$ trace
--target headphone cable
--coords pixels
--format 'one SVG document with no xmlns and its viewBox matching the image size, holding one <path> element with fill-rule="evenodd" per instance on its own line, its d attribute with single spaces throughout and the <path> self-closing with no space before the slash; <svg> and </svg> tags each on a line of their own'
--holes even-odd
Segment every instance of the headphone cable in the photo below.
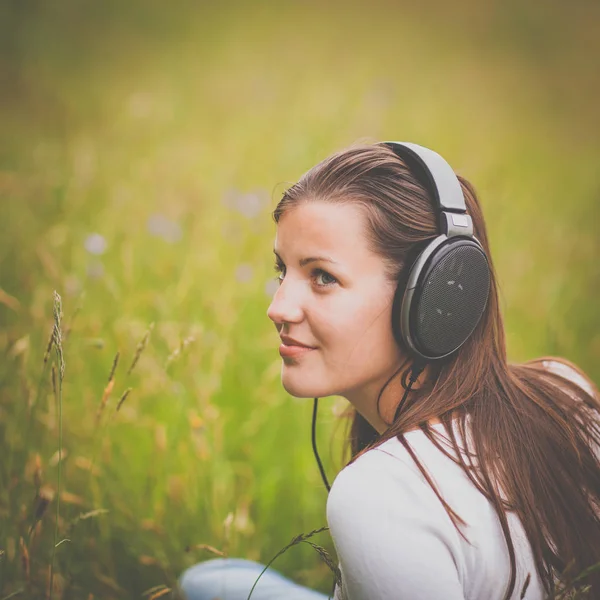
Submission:
<svg viewBox="0 0 600 600">
<path fill-rule="evenodd" d="M 328 481 L 321 461 L 318 452 L 316 442 L 316 424 L 318 404 L 318 397 L 314 398 L 312 421 L 312 447 L 323 481 L 328 492 L 330 491 L 330 486 Z M 411 390 L 411 388 L 426 365 L 422 363 L 413 364 L 413 365 L 408 386 L 405 387 L 405 392 L 402 399 L 397 408 L 395 418 L 397 418 L 399 412 L 404 403 L 408 394 Z M 336 584 L 336 580 L 334 576 L 333 586 L 331 594 L 331 598 L 334 596 Z"/>
<path fill-rule="evenodd" d="M 322 464 L 317 450 L 316 439 L 316 423 L 318 404 L 318 398 L 315 396 L 314 400 L 312 422 L 312 445 L 315 456 L 323 481 L 328 492 L 330 491 L 330 487 Z"/>
<path fill-rule="evenodd" d="M 320 472 L 324 484 L 328 492 L 330 491 L 330 485 L 328 481 L 321 461 L 318 453 L 316 441 L 316 425 L 318 405 L 318 397 L 314 398 L 312 421 L 312 447 Z M 424 369 L 427 364 L 420 361 L 415 361 L 415 362 L 410 370 L 410 379 L 408 385 L 406 386 L 403 380 L 403 387 L 405 387 L 405 392 L 396 410 L 394 421 L 398 416 L 398 414 L 403 406 L 408 394 L 411 390 L 412 386 L 415 382 L 420 374 Z"/>
</svg>

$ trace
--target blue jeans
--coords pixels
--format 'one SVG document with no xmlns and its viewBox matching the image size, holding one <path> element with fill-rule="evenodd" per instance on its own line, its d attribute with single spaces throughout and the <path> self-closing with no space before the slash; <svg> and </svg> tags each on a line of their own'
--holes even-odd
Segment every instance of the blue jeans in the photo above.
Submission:
<svg viewBox="0 0 600 600">
<path fill-rule="evenodd" d="M 218 558 L 195 564 L 185 570 L 179 578 L 179 588 L 185 600 L 246 600 L 254 583 L 266 565 L 250 560 L 234 558 Z M 269 567 L 259 580 L 252 593 L 251 600 L 328 600 L 328 596 L 295 583 Z"/>
</svg>

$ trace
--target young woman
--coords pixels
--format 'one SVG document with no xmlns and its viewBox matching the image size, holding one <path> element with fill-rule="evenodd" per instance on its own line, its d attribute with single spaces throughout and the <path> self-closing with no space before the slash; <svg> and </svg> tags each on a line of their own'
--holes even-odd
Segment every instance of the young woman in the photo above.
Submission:
<svg viewBox="0 0 600 600">
<path fill-rule="evenodd" d="M 351 404 L 350 461 L 334 480 L 327 502 L 327 519 L 339 559 L 342 583 L 335 588 L 335 600 L 468 600 L 545 599 L 553 596 L 556 585 L 600 562 L 600 396 L 594 383 L 576 366 L 563 358 L 546 357 L 519 364 L 508 362 L 497 284 L 481 207 L 472 185 L 462 177 L 453 178 L 472 221 L 472 234 L 483 248 L 488 264 L 487 297 L 478 320 L 458 349 L 444 359 L 420 364 L 398 331 L 398 301 L 406 292 L 411 270 L 419 253 L 440 234 L 440 216 L 431 182 L 421 168 L 388 143 L 352 146 L 320 162 L 285 192 L 273 215 L 277 225 L 275 251 L 280 283 L 267 312 L 282 338 L 282 385 L 294 397 L 344 396 Z M 240 559 L 215 559 L 190 567 L 179 580 L 187 600 L 245 600 L 263 565 Z M 269 568 L 251 595 L 256 600 L 325 600 L 327 596 L 297 585 Z M 592 585 L 590 598 L 600 598 L 600 570 L 593 570 L 580 582 Z"/>
</svg>

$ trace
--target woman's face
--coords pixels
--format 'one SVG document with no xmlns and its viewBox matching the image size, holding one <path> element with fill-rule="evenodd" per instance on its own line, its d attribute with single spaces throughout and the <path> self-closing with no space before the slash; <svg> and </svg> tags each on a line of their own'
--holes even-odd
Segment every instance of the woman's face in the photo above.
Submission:
<svg viewBox="0 0 600 600">
<path fill-rule="evenodd" d="M 385 279 L 383 260 L 368 249 L 365 236 L 366 226 L 361 208 L 354 204 L 331 204 L 320 202 L 305 202 L 284 213 L 278 224 L 274 247 L 282 269 L 280 286 L 276 291 L 267 313 L 281 335 L 285 334 L 304 344 L 316 348 L 295 357 L 283 357 L 282 362 L 282 385 L 292 396 L 305 398 L 338 395 L 347 397 L 361 413 L 377 394 L 387 379 L 397 369 L 401 356 L 391 330 L 391 310 L 395 285 Z M 324 257 L 304 265 L 303 260 L 312 257 Z"/>
</svg>

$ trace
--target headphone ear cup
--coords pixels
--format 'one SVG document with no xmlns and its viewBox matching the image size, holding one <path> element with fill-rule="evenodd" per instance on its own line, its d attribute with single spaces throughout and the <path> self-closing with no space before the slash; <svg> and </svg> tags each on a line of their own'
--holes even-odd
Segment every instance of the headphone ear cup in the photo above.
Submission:
<svg viewBox="0 0 600 600">
<path fill-rule="evenodd" d="M 447 240 L 434 250 L 430 257 L 423 265 L 417 279 L 415 288 L 405 295 L 401 311 L 401 322 L 404 328 L 408 322 L 408 331 L 401 331 L 408 345 L 416 356 L 430 361 L 449 357 L 468 339 L 481 319 L 488 300 L 491 276 L 488 262 L 484 250 L 474 238 L 455 236 Z"/>
<path fill-rule="evenodd" d="M 410 247 L 407 252 L 404 264 L 397 281 L 392 307 L 392 331 L 396 342 L 401 349 L 406 352 L 411 352 L 411 346 L 407 338 L 407 332 L 403 329 L 401 317 L 401 310 L 403 303 L 406 290 L 410 276 L 416 263 L 425 249 L 430 244 L 432 240 L 426 240 Z"/>
</svg>

